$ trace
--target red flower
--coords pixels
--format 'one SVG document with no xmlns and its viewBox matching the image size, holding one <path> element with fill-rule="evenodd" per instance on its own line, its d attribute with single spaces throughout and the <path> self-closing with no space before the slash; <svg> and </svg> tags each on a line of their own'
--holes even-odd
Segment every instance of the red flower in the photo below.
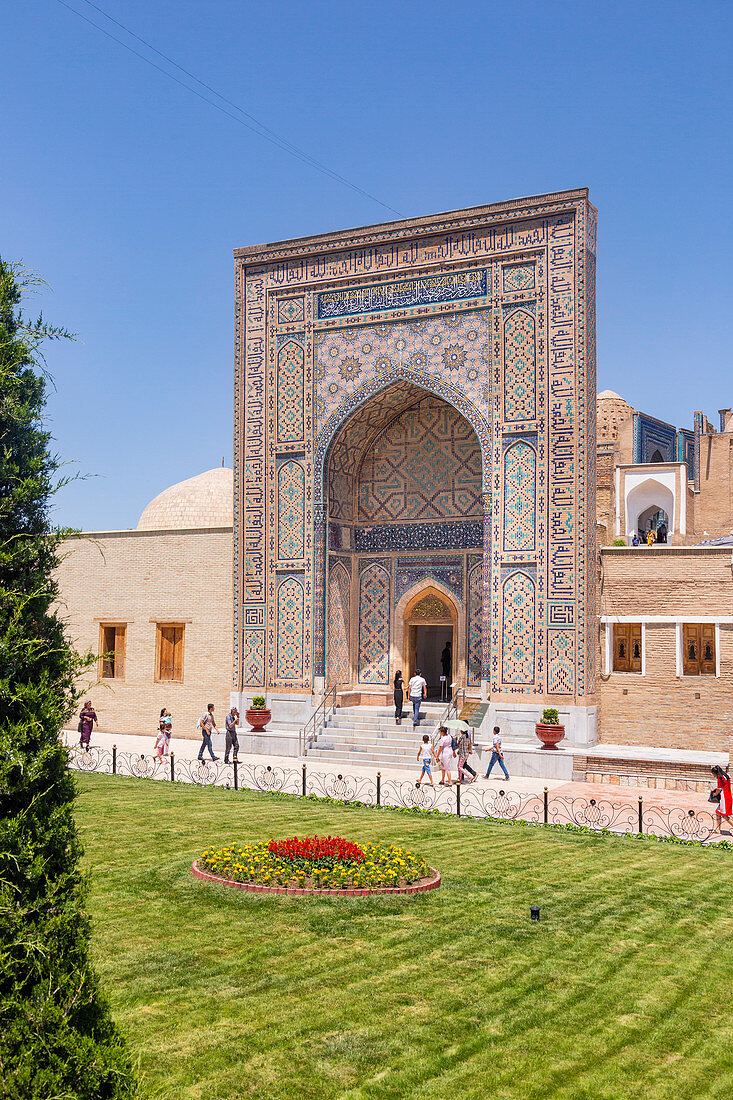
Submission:
<svg viewBox="0 0 733 1100">
<path fill-rule="evenodd" d="M 317 836 L 301 838 L 295 837 L 280 841 L 270 840 L 268 849 L 274 855 L 290 861 L 305 860 L 309 862 L 348 863 L 364 863 L 365 855 L 359 846 L 340 837 L 321 837 Z"/>
</svg>

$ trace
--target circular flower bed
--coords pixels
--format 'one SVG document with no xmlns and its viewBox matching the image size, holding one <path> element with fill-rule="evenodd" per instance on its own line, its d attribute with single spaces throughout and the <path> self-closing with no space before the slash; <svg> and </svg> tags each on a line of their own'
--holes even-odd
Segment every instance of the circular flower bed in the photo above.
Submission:
<svg viewBox="0 0 733 1100">
<path fill-rule="evenodd" d="M 343 838 L 311 836 L 241 846 L 236 844 L 220 849 L 208 848 L 193 865 L 193 872 L 200 877 L 255 891 L 272 890 L 281 893 L 328 893 L 417 892 L 440 885 L 440 877 L 425 861 L 406 849 L 379 843 L 356 844 Z"/>
</svg>

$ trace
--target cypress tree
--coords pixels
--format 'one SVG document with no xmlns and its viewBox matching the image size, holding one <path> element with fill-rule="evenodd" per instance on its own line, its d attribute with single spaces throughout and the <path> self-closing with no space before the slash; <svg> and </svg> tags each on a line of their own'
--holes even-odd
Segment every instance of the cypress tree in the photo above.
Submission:
<svg viewBox="0 0 733 1100">
<path fill-rule="evenodd" d="M 90 661 L 70 649 L 54 607 L 57 591 L 54 578 L 62 532 L 50 528 L 48 507 L 58 481 L 59 461 L 49 450 L 51 439 L 43 424 L 47 379 L 42 345 L 71 334 L 25 315 L 23 300 L 41 281 L 18 265 L 0 261 L 0 1098 L 11 1100 L 104 1100 L 137 1094 L 124 1041 L 113 1023 L 89 959 L 89 921 L 84 909 L 84 880 L 79 867 L 81 850 L 73 818 L 74 782 L 58 735 L 78 700 L 76 683 Z"/>
</svg>

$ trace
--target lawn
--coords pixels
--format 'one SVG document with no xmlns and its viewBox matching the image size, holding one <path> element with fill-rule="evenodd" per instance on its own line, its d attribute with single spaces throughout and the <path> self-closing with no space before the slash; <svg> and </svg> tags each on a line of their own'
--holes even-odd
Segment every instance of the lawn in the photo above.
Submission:
<svg viewBox="0 0 733 1100">
<path fill-rule="evenodd" d="M 730 1096 L 733 1082 L 733 853 L 318 803 L 157 782 L 80 774 L 77 816 L 91 876 L 90 901 L 95 962 L 138 1063 L 145 1096 L 211 1100 L 248 1096 L 283 1098 L 377 1097 L 658 1100 Z M 351 899 L 265 897 L 203 884 L 190 875 L 190 861 L 208 845 L 316 832 L 402 844 L 422 854 L 444 874 L 440 890 L 412 897 Z M 541 904 L 542 921 L 530 922 L 529 906 Z"/>
</svg>

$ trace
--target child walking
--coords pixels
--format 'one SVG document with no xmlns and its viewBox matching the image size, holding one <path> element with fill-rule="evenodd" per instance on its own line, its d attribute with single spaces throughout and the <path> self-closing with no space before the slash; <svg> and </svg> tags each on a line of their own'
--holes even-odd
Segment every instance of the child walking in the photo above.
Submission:
<svg viewBox="0 0 733 1100">
<path fill-rule="evenodd" d="M 431 745 L 429 735 L 424 734 L 417 753 L 417 757 L 418 762 L 422 761 L 422 770 L 416 784 L 418 788 L 424 775 L 428 777 L 433 787 L 434 783 L 431 771 L 431 762 L 437 759 Z"/>
</svg>

